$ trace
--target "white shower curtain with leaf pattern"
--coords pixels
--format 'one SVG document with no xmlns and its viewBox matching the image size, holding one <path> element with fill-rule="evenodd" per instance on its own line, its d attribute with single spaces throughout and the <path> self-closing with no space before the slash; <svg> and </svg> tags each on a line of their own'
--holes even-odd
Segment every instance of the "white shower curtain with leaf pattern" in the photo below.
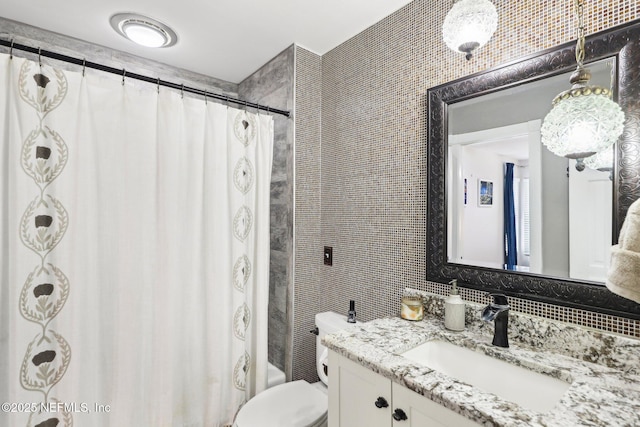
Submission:
<svg viewBox="0 0 640 427">
<path fill-rule="evenodd" d="M 269 195 L 273 138 L 273 118 L 187 97 L 152 85 L 145 87 L 102 74 L 71 72 L 0 54 L 0 403 L 0 426 L 223 426 L 231 423 L 239 406 L 266 385 L 269 242 Z"/>
</svg>

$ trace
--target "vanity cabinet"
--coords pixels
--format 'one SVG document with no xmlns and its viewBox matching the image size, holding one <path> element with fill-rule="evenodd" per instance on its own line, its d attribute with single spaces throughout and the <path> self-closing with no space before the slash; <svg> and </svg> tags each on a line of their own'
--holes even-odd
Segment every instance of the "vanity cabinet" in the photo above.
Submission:
<svg viewBox="0 0 640 427">
<path fill-rule="evenodd" d="M 454 427 L 479 426 L 475 422 L 436 403 L 423 396 L 380 375 L 330 350 L 329 355 L 329 394 L 328 427 L 351 427 L 356 426 L 379 427 Z"/>
</svg>

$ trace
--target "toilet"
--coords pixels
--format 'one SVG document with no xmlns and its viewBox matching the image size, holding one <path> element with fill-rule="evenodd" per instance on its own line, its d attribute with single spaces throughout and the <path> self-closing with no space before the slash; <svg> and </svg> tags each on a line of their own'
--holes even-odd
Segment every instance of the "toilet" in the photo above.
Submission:
<svg viewBox="0 0 640 427">
<path fill-rule="evenodd" d="M 355 325 L 346 321 L 347 316 L 332 312 L 316 313 L 315 322 L 318 332 L 316 339 L 316 366 L 318 375 L 321 381 L 313 384 L 301 380 L 285 383 L 272 387 L 257 395 L 244 405 L 237 414 L 233 427 L 327 427 L 328 396 L 327 387 L 328 379 L 325 368 L 328 358 L 328 349 L 320 343 L 324 335 L 352 327 Z"/>
</svg>

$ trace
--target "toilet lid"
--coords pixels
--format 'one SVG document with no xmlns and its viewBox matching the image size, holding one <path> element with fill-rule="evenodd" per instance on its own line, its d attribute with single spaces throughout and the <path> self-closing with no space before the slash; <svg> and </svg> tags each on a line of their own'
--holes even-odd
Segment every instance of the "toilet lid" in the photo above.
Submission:
<svg viewBox="0 0 640 427">
<path fill-rule="evenodd" d="M 236 418 L 236 426 L 241 427 L 251 427 L 255 426 L 268 427 L 298 426 L 303 427 L 312 425 L 326 414 L 328 406 L 328 396 L 304 380 L 300 380 L 275 386 L 257 395 L 241 408 Z"/>
</svg>

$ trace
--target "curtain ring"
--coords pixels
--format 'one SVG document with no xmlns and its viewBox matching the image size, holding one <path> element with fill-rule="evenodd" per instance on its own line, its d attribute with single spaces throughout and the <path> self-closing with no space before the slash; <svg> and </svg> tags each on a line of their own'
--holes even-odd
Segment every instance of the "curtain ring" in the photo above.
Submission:
<svg viewBox="0 0 640 427">
<path fill-rule="evenodd" d="M 42 67 L 41 54 L 41 49 L 39 46 L 38 51 L 38 61 L 40 69 Z"/>
<path fill-rule="evenodd" d="M 14 43 L 14 39 L 11 39 L 10 52 L 9 51 L 10 55 L 10 59 L 13 59 L 13 51 Z"/>
<path fill-rule="evenodd" d="M 160 79 L 158 76 L 157 81 L 157 92 L 159 95 L 160 89 Z"/>
<path fill-rule="evenodd" d="M 122 82 L 123 87 L 125 84 L 126 69 L 124 68 L 123 67 Z"/>
<path fill-rule="evenodd" d="M 207 92 L 208 91 L 204 90 L 204 98 L 205 104 L 206 106 L 208 102 L 207 97 Z"/>
<path fill-rule="evenodd" d="M 184 84 L 181 84 L 181 97 L 183 100 L 184 96 Z"/>
<path fill-rule="evenodd" d="M 83 58 L 82 67 L 83 67 L 82 70 L 82 74 L 83 78 L 85 76 L 86 66 L 86 60 L 87 59 Z"/>
</svg>

